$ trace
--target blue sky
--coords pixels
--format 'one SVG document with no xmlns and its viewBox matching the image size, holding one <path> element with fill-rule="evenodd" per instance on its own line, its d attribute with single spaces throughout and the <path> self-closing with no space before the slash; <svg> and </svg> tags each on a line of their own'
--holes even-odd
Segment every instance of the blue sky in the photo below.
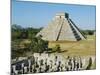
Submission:
<svg viewBox="0 0 100 75">
<path fill-rule="evenodd" d="M 95 29 L 95 15 L 96 17 L 95 12 L 95 6 L 85 5 L 86 6 L 82 5 L 78 5 L 64 4 L 45 3 L 31 2 L 17 1 L 13 0 L 12 3 L 12 24 L 17 24 L 22 26 L 23 27 L 36 27 L 36 28 L 40 27 L 44 27 L 48 25 L 48 24 L 52 19 L 55 15 L 56 13 L 61 12 L 65 12 L 69 13 L 70 18 L 71 18 L 78 27 L 82 29 Z"/>
</svg>

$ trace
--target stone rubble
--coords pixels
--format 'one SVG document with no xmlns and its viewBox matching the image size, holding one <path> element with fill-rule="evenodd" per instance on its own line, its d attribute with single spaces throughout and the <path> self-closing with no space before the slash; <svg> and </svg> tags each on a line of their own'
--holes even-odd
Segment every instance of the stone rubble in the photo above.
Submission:
<svg viewBox="0 0 100 75">
<path fill-rule="evenodd" d="M 86 58 L 82 57 L 84 58 L 80 57 L 73 57 L 67 56 L 69 57 L 65 58 L 62 56 L 58 54 L 51 54 L 43 53 L 41 54 L 37 53 L 33 53 L 35 54 L 27 59 L 22 60 L 15 63 L 12 63 L 11 66 L 11 75 L 25 74 L 36 73 L 40 73 L 51 72 L 55 72 L 68 71 L 72 71 L 85 70 L 89 64 L 89 60 L 90 58 L 92 59 L 91 63 L 93 64 L 95 60 L 95 58 L 93 57 L 84 57 Z"/>
</svg>

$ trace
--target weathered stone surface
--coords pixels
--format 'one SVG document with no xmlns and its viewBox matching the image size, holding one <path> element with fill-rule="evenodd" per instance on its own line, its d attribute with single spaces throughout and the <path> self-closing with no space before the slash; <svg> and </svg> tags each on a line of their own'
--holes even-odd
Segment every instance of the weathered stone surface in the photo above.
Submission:
<svg viewBox="0 0 100 75">
<path fill-rule="evenodd" d="M 37 53 L 33 53 L 35 54 L 29 59 L 24 60 L 16 62 L 16 63 L 11 65 L 11 73 L 12 75 L 15 74 L 13 75 L 24 74 L 37 73 L 52 72 L 68 71 L 73 71 L 82 70 L 91 69 L 95 69 L 91 67 L 93 66 L 95 61 L 95 57 L 93 56 L 70 56 L 64 57 L 58 53 L 59 54 L 54 54 L 42 53 L 41 55 Z M 91 61 L 90 63 L 90 59 L 91 57 Z"/>
<path fill-rule="evenodd" d="M 65 13 L 57 13 L 55 17 L 53 19 L 48 25 L 48 26 L 41 30 L 36 36 L 37 36 L 41 35 L 42 37 L 42 39 L 50 41 L 57 41 L 62 40 L 65 41 L 63 40 L 69 41 L 73 41 L 84 40 L 85 39 L 84 35 L 80 32 L 78 28 L 74 23 L 69 17 L 69 14 Z"/>
</svg>

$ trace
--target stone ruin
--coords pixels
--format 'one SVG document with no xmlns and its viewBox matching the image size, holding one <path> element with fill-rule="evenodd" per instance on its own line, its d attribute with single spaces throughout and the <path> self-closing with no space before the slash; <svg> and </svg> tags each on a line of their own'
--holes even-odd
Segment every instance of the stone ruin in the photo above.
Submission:
<svg viewBox="0 0 100 75">
<path fill-rule="evenodd" d="M 36 36 L 42 36 L 43 41 L 44 40 L 51 41 L 74 41 L 85 40 L 86 38 L 81 32 L 77 26 L 75 24 L 69 17 L 69 14 L 67 13 L 57 13 L 55 17 L 53 19 L 48 25 L 48 26 L 42 29 Z"/>
<path fill-rule="evenodd" d="M 92 57 L 87 56 L 89 57 L 82 57 L 76 56 L 72 57 L 68 56 L 66 58 L 62 56 L 59 54 L 50 54 L 44 53 L 40 54 L 38 53 L 34 53 L 32 56 L 27 58 L 27 56 L 25 59 L 25 56 L 23 60 L 22 57 L 18 62 L 18 60 L 14 62 L 14 61 L 12 62 L 11 67 L 11 75 L 25 74 L 38 73 L 42 73 L 55 72 L 70 71 L 86 70 L 92 69 L 91 68 L 91 67 L 95 61 L 95 57 L 90 56 Z"/>
</svg>

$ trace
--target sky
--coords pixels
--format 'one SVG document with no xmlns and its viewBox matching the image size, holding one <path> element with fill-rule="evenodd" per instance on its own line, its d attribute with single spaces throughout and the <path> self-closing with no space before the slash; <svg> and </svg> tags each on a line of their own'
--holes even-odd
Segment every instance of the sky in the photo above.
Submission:
<svg viewBox="0 0 100 75">
<path fill-rule="evenodd" d="M 56 13 L 63 12 L 69 13 L 69 16 L 79 28 L 84 29 L 95 29 L 96 21 L 95 22 L 96 17 L 96 13 L 95 9 L 96 10 L 95 6 L 91 5 L 93 6 L 87 5 L 79 5 L 65 4 L 49 3 L 34 2 L 22 1 L 18 1 L 12 0 L 11 18 L 11 24 L 15 24 L 20 25 L 23 27 L 33 27 L 35 28 L 44 27 L 48 25 L 48 23 L 50 23 L 53 18 L 54 17 Z"/>
</svg>

